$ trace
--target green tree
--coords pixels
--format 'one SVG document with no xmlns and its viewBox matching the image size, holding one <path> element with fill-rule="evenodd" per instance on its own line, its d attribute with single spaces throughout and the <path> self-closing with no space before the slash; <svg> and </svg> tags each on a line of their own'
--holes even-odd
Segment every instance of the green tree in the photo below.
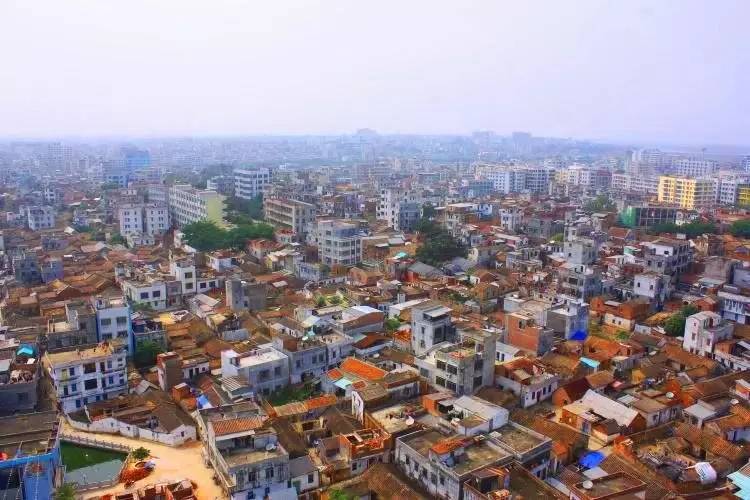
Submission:
<svg viewBox="0 0 750 500">
<path fill-rule="evenodd" d="M 355 496 L 348 493 L 340 489 L 332 489 L 329 493 L 330 500 L 354 500 Z"/>
<path fill-rule="evenodd" d="M 434 206 L 430 203 L 425 203 L 422 207 L 422 217 L 426 219 L 433 219 L 436 215 L 436 210 Z"/>
<path fill-rule="evenodd" d="M 614 211 L 616 208 L 615 204 L 608 196 L 604 195 L 599 195 L 594 199 L 589 201 L 585 206 L 585 210 L 592 212 L 607 212 Z"/>
<path fill-rule="evenodd" d="M 397 318 L 388 318 L 384 323 L 385 328 L 387 332 L 392 332 L 396 330 L 400 327 L 401 323 L 399 319 Z"/>
<path fill-rule="evenodd" d="M 337 305 L 341 303 L 341 298 L 336 293 L 328 298 L 328 302 L 333 305 Z"/>
<path fill-rule="evenodd" d="M 434 266 L 438 266 L 456 257 L 466 257 L 467 253 L 467 249 L 459 242 L 444 230 L 441 228 L 434 232 L 425 233 L 426 237 L 424 243 L 420 246 L 415 255 L 418 260 L 427 264 Z M 428 226 L 428 230 L 432 231 L 435 229 Z"/>
<path fill-rule="evenodd" d="M 70 483 L 65 483 L 55 490 L 54 499 L 57 500 L 75 500 L 76 496 L 76 489 L 74 484 Z"/>
<path fill-rule="evenodd" d="M 557 233 L 553 235 L 552 234 L 551 241 L 560 243 L 564 241 L 564 233 Z"/>
<path fill-rule="evenodd" d="M 149 450 L 144 447 L 139 447 L 132 451 L 131 455 L 135 460 L 140 461 L 145 460 L 150 457 L 150 450 Z"/>
<path fill-rule="evenodd" d="M 736 221 L 730 226 L 729 231 L 733 236 L 745 238 L 750 238 L 750 219 L 745 219 Z"/>
<path fill-rule="evenodd" d="M 204 220 L 191 223 L 183 227 L 184 240 L 190 246 L 200 251 L 210 251 L 229 247 L 228 242 L 227 231 L 221 228 L 213 221 Z"/>
<path fill-rule="evenodd" d="M 327 302 L 324 296 L 321 295 L 316 298 L 316 306 L 320 308 L 325 307 L 327 304 Z"/>
<path fill-rule="evenodd" d="M 673 315 L 667 319 L 664 325 L 664 329 L 667 335 L 673 337 L 679 337 L 684 335 L 685 326 L 686 322 L 686 318 L 680 313 L 678 313 Z"/>
<path fill-rule="evenodd" d="M 118 244 L 122 245 L 127 246 L 127 240 L 120 233 L 116 233 L 110 237 L 110 243 L 114 244 Z"/>
<path fill-rule="evenodd" d="M 647 232 L 651 234 L 678 233 L 684 234 L 689 238 L 694 238 L 703 234 L 716 234 L 718 230 L 715 224 L 711 222 L 701 221 L 693 221 L 691 222 L 680 226 L 673 223 L 660 223 L 649 228 Z"/>
<path fill-rule="evenodd" d="M 133 356 L 133 360 L 136 366 L 140 368 L 150 367 L 155 364 L 158 354 L 165 352 L 163 346 L 157 342 L 149 340 L 145 340 L 137 344 Z"/>
<path fill-rule="evenodd" d="M 689 304 L 682 307 L 680 313 L 687 318 L 688 317 L 700 312 L 700 309 L 695 306 L 691 304 Z"/>
<path fill-rule="evenodd" d="M 144 303 L 138 302 L 140 303 L 135 303 L 131 305 L 131 310 L 134 312 L 153 312 L 153 308 L 150 304 L 146 303 Z"/>
</svg>

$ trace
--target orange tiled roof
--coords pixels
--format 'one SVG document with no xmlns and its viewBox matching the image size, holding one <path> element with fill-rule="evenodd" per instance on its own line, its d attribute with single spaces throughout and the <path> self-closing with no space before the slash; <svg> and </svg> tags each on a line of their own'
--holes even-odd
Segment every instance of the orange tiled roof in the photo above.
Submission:
<svg viewBox="0 0 750 500">
<path fill-rule="evenodd" d="M 309 399 L 305 401 L 305 405 L 307 406 L 308 410 L 311 410 L 334 405 L 337 401 L 337 397 L 332 394 L 327 394 L 319 397 Z"/>
<path fill-rule="evenodd" d="M 382 379 L 387 373 L 387 372 L 375 366 L 357 359 L 349 357 L 343 361 L 340 367 L 344 372 L 348 372 L 364 379 L 373 381 Z"/>
<path fill-rule="evenodd" d="M 334 369 L 329 370 L 327 374 L 328 378 L 334 381 L 338 380 L 344 377 L 340 370 L 334 368 Z"/>
<path fill-rule="evenodd" d="M 247 418 L 239 418 L 228 420 L 220 420 L 212 422 L 215 435 L 219 436 L 237 433 L 260 428 L 263 424 L 263 419 L 259 417 L 251 417 Z"/>
<path fill-rule="evenodd" d="M 431 448 L 432 451 L 440 455 L 448 453 L 454 450 L 462 447 L 466 445 L 468 441 L 463 438 L 457 438 L 453 439 L 447 439 L 434 444 Z"/>
</svg>

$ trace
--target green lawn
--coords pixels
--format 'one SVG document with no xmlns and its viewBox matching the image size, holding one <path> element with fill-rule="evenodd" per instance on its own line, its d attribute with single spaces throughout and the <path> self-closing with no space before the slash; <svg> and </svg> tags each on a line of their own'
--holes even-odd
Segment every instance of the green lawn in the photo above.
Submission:
<svg viewBox="0 0 750 500">
<path fill-rule="evenodd" d="M 66 466 L 66 471 L 72 471 L 86 467 L 115 460 L 125 461 L 127 455 L 125 453 L 97 448 L 88 447 L 63 441 L 60 445 L 62 459 L 62 463 Z"/>
<path fill-rule="evenodd" d="M 273 393 L 267 398 L 271 405 L 276 406 L 280 406 L 292 402 L 305 400 L 313 396 L 315 392 L 311 384 L 307 384 L 298 387 L 288 386 Z"/>
</svg>

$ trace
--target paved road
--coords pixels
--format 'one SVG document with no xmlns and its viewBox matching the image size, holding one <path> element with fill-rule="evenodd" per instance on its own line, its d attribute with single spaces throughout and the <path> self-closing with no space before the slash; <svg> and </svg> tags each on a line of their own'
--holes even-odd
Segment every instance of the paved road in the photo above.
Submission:
<svg viewBox="0 0 750 500">
<path fill-rule="evenodd" d="M 201 457 L 202 445 L 198 442 L 191 443 L 178 447 L 172 447 L 149 441 L 134 439 L 116 435 L 83 432 L 72 428 L 68 423 L 64 421 L 64 433 L 76 435 L 122 444 L 134 448 L 142 446 L 150 450 L 157 464 L 154 472 L 144 479 L 138 482 L 131 488 L 138 488 L 149 484 L 171 480 L 190 479 L 198 485 L 197 494 L 198 500 L 206 500 L 223 499 L 224 495 L 219 487 L 213 483 L 213 470 L 205 466 Z M 111 488 L 96 490 L 84 493 L 83 499 L 94 498 L 106 493 L 122 492 L 126 491 L 123 483 L 121 483 Z"/>
</svg>

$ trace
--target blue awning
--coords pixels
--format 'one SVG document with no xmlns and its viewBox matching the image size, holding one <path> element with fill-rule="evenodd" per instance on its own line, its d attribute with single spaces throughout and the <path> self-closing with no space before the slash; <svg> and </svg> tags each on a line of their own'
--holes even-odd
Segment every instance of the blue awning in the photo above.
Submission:
<svg viewBox="0 0 750 500">
<path fill-rule="evenodd" d="M 598 466 L 605 458 L 603 453 L 596 451 L 588 453 L 581 458 L 579 463 L 585 467 L 590 469 Z"/>
<path fill-rule="evenodd" d="M 33 357 L 34 355 L 34 349 L 29 346 L 25 345 L 21 347 L 17 350 L 17 355 L 24 355 L 29 357 Z"/>
</svg>

